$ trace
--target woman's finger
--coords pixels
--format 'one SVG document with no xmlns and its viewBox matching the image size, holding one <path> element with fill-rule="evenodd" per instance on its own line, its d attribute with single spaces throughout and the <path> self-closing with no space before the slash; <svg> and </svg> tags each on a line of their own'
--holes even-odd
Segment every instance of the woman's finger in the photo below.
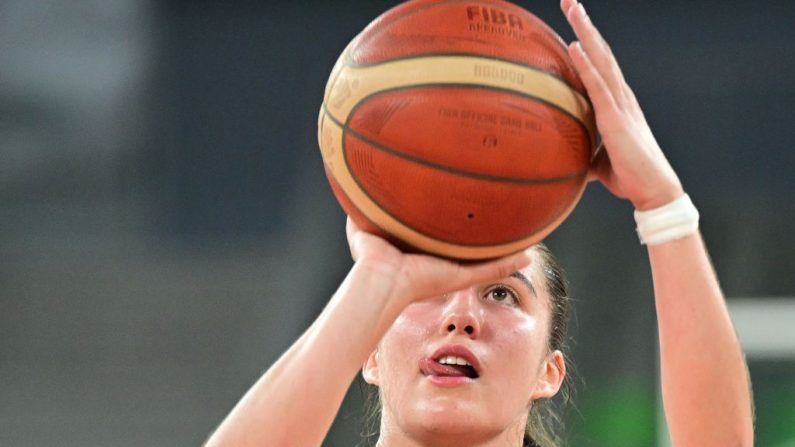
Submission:
<svg viewBox="0 0 795 447">
<path fill-rule="evenodd" d="M 617 112 L 618 108 L 614 97 L 605 81 L 593 64 L 579 42 L 573 42 L 569 47 L 569 54 L 580 77 L 594 105 L 597 115 L 604 113 Z"/>
<path fill-rule="evenodd" d="M 604 81 L 618 106 L 623 106 L 626 99 L 626 84 L 622 73 L 615 59 L 609 46 L 589 18 L 582 4 L 571 1 L 568 9 L 565 13 L 568 20 L 588 57 Z"/>
<path fill-rule="evenodd" d="M 450 277 L 455 278 L 453 290 L 456 290 L 485 282 L 507 277 L 513 273 L 530 265 L 531 261 L 530 250 L 528 249 L 509 256 L 475 265 L 456 264 L 455 271 Z"/>
<path fill-rule="evenodd" d="M 400 289 L 409 291 L 405 294 L 413 299 L 424 299 L 463 289 L 487 282 L 507 277 L 530 264 L 530 256 L 528 250 L 494 260 L 481 262 L 476 264 L 464 264 L 428 255 L 412 255 L 407 258 L 402 269 L 403 274 L 398 276 L 401 284 Z"/>
<path fill-rule="evenodd" d="M 561 0 L 561 2 L 560 6 L 563 13 L 567 15 L 570 9 L 577 4 L 577 0 Z"/>
</svg>

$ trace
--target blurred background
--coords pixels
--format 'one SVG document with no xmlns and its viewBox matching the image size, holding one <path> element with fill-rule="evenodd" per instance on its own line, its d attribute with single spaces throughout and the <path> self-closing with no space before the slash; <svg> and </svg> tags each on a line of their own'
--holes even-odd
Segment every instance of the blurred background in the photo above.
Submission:
<svg viewBox="0 0 795 447">
<path fill-rule="evenodd" d="M 327 76 L 343 47 L 371 20 L 396 2 L 378 0 L 293 2 L 138 0 L 0 0 L 0 446 L 188 446 L 201 444 L 242 395 L 316 317 L 351 265 L 344 236 L 344 216 L 327 186 L 316 141 L 316 118 Z M 703 232 L 748 352 L 756 395 L 758 446 L 795 446 L 795 264 L 792 253 L 795 243 L 795 128 L 791 121 L 795 99 L 795 3 L 791 1 L 740 2 L 672 0 L 652 3 L 629 1 L 589 2 L 589 13 L 612 44 L 658 138 L 701 213 Z M 571 446 L 666 446 L 664 431 L 659 426 L 655 319 L 647 260 L 635 234 L 631 208 L 593 184 L 574 213 L 547 241 L 568 270 L 576 305 L 572 336 L 578 393 L 569 420 Z M 324 446 L 351 446 L 359 442 L 361 390 L 354 385 Z M 553 1 L 519 1 L 570 41 L 572 35 Z"/>
</svg>

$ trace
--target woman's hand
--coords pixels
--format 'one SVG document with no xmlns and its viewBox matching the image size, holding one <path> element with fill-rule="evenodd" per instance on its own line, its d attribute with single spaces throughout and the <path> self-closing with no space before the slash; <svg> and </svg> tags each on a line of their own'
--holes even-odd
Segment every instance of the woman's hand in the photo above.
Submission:
<svg viewBox="0 0 795 447">
<path fill-rule="evenodd" d="M 523 252 L 504 258 L 479 264 L 463 265 L 425 255 L 405 254 L 381 238 L 362 231 L 349 219 L 347 225 L 348 242 L 356 265 L 312 325 L 251 388 L 208 441 L 207 446 L 265 446 L 276 445 L 317 446 L 321 445 L 352 382 L 365 361 L 404 308 L 414 300 L 434 297 L 479 283 L 506 276 L 530 263 L 529 255 Z M 315 365 L 334 365 L 321 374 Z"/>
<path fill-rule="evenodd" d="M 438 296 L 465 288 L 473 285 L 508 276 L 512 273 L 529 265 L 531 256 L 525 251 L 494 260 L 473 264 L 462 264 L 428 255 L 403 253 L 384 239 L 362 230 L 348 217 L 346 229 L 351 254 L 356 264 L 381 277 L 391 289 L 390 299 L 400 299 L 404 306 L 415 300 Z"/>
<path fill-rule="evenodd" d="M 582 5 L 575 0 L 561 0 L 561 7 L 578 39 L 569 45 L 569 53 L 584 84 L 594 107 L 597 124 L 605 149 L 598 154 L 591 168 L 591 177 L 599 180 L 616 196 L 630 200 L 637 210 L 645 210 L 661 206 L 681 196 L 683 191 L 680 181 L 662 152 L 649 127 L 634 94 L 625 81 L 621 71 L 608 45 L 590 20 Z"/>
</svg>

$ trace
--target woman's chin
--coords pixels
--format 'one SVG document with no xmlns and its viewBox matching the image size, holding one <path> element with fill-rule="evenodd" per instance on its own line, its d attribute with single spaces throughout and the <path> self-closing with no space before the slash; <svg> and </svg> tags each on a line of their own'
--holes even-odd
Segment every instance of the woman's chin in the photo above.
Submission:
<svg viewBox="0 0 795 447">
<path fill-rule="evenodd" d="M 487 421 L 477 418 L 470 414 L 461 412 L 458 408 L 453 411 L 440 413 L 435 411 L 421 415 L 415 421 L 415 426 L 409 430 L 413 432 L 412 438 L 419 441 L 424 445 L 449 446 L 459 446 L 473 444 L 481 444 L 491 439 L 499 437 L 502 431 L 499 427 L 489 425 Z"/>
<path fill-rule="evenodd" d="M 400 426 L 400 430 L 424 445 L 455 446 L 483 443 L 493 439 L 504 438 L 509 446 L 515 439 L 521 439 L 527 414 L 522 412 L 523 416 L 512 418 L 493 405 L 486 405 L 482 402 L 460 398 L 456 399 L 451 396 L 435 396 L 430 399 L 426 398 L 417 400 L 393 422 Z M 393 419 L 388 416 L 381 423 L 388 422 Z"/>
<path fill-rule="evenodd" d="M 470 402 L 462 401 L 458 401 L 451 399 L 434 399 L 434 400 L 423 404 L 417 413 L 416 421 L 428 430 L 451 433 L 466 432 L 471 432 L 488 421 L 488 415 L 482 413 L 482 408 Z"/>
</svg>

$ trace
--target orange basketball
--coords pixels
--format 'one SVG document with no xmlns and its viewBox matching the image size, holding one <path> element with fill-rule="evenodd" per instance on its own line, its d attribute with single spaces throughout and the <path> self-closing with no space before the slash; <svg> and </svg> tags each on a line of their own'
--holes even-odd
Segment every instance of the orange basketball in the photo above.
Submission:
<svg viewBox="0 0 795 447">
<path fill-rule="evenodd" d="M 385 237 L 405 249 L 459 259 L 486 259 L 516 252 L 544 238 L 566 218 L 582 194 L 595 145 L 595 127 L 592 109 L 560 38 L 536 16 L 508 2 L 416 0 L 399 5 L 374 20 L 345 49 L 331 72 L 319 118 L 319 142 L 328 178 L 340 205 L 362 228 Z"/>
</svg>

